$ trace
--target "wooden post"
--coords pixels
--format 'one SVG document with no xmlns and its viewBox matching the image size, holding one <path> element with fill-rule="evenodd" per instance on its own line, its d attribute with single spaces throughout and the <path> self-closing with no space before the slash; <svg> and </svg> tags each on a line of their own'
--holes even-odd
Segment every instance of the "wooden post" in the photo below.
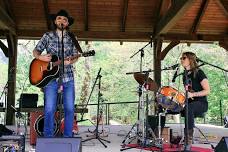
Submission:
<svg viewBox="0 0 228 152">
<path fill-rule="evenodd" d="M 12 110 L 11 105 L 14 106 L 15 106 L 15 101 L 16 83 L 16 72 L 17 54 L 17 37 L 15 35 L 9 34 L 7 36 L 7 40 L 8 44 L 9 54 L 8 73 L 8 91 L 6 113 L 6 125 L 12 125 L 14 122 L 14 118 L 15 114 L 13 108 Z"/>
<path fill-rule="evenodd" d="M 154 49 L 153 47 L 154 51 L 154 79 L 158 86 L 160 87 L 161 85 L 161 54 L 162 44 L 162 40 L 160 37 L 157 39 L 155 39 L 153 43 L 154 43 Z M 154 109 L 155 113 L 155 115 L 158 111 L 158 108 L 157 103 L 156 101 L 154 107 L 156 108 Z M 156 91 L 155 94 L 156 96 Z"/>
</svg>

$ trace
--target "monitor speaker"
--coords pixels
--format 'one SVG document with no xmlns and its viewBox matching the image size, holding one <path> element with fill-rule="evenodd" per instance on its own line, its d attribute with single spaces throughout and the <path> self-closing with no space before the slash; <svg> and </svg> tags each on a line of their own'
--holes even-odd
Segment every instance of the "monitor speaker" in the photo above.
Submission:
<svg viewBox="0 0 228 152">
<path fill-rule="evenodd" d="M 81 152 L 82 150 L 81 138 L 79 137 L 73 137 L 71 138 L 38 138 L 37 141 L 36 148 L 36 152 Z"/>
<path fill-rule="evenodd" d="M 222 138 L 218 144 L 215 148 L 215 152 L 228 152 L 228 137 L 222 137 Z"/>
</svg>

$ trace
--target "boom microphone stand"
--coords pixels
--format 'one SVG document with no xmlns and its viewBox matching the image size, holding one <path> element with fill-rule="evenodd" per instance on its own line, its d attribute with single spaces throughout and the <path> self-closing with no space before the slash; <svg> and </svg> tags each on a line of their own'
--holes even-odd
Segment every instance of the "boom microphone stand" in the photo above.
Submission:
<svg viewBox="0 0 228 152">
<path fill-rule="evenodd" d="M 81 119 L 76 122 L 81 122 L 89 120 L 87 119 L 82 119 L 84 118 L 85 110 L 87 107 L 92 95 L 94 89 L 97 82 L 99 75 L 100 77 L 101 67 L 98 72 L 97 76 L 94 83 L 92 87 L 92 90 L 91 91 L 88 99 L 87 102 L 84 107 L 81 114 Z"/>
<path fill-rule="evenodd" d="M 189 129 L 188 124 L 188 109 L 189 111 L 188 107 L 189 109 L 188 105 L 189 105 L 188 99 L 188 95 L 189 87 L 188 88 L 189 84 L 188 71 L 185 67 L 184 71 L 184 75 L 185 81 L 184 80 L 185 95 L 185 108 L 186 106 L 185 111 L 185 138 L 184 147 L 184 151 L 185 151 L 189 150 L 187 149 L 189 145 L 188 144 L 189 139 L 188 132 L 188 127 Z"/>
<path fill-rule="evenodd" d="M 94 139 L 98 139 L 102 145 L 106 148 L 107 148 L 107 144 L 106 146 L 103 141 L 108 142 L 106 143 L 111 143 L 110 141 L 103 139 L 98 135 L 100 134 L 98 128 L 99 130 L 99 120 L 100 116 L 99 118 L 100 108 L 100 101 L 102 97 L 102 94 L 100 90 L 101 90 L 101 78 L 102 76 L 100 75 L 101 69 L 101 67 L 96 78 L 95 83 L 96 84 L 98 78 L 98 98 L 97 113 L 97 118 L 96 122 L 97 120 L 96 129 L 94 131 L 95 135 L 94 133 L 94 137 L 83 140 L 82 142 L 84 142 Z"/>
</svg>

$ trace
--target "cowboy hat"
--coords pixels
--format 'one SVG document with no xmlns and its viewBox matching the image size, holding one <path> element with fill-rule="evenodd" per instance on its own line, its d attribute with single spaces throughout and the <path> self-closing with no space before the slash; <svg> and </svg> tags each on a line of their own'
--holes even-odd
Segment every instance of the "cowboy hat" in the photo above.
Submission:
<svg viewBox="0 0 228 152">
<path fill-rule="evenodd" d="M 68 18 L 69 25 L 67 26 L 71 26 L 73 24 L 74 20 L 74 18 L 70 16 L 69 15 L 67 11 L 62 9 L 56 14 L 51 14 L 50 17 L 53 21 L 55 20 L 57 16 L 63 16 L 67 18 Z"/>
</svg>

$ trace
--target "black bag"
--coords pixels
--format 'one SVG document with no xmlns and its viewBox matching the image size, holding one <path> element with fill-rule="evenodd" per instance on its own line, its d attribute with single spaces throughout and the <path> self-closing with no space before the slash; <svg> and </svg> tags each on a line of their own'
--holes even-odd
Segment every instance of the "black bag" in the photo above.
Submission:
<svg viewBox="0 0 228 152">
<path fill-rule="evenodd" d="M 5 127 L 4 125 L 0 124 L 0 136 L 5 135 L 12 135 L 13 133 L 13 131 Z"/>
</svg>

